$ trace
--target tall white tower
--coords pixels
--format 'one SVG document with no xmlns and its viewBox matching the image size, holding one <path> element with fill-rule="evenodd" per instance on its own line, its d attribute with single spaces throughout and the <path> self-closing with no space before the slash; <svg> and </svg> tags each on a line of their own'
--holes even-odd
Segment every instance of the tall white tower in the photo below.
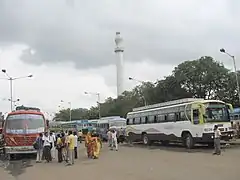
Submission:
<svg viewBox="0 0 240 180">
<path fill-rule="evenodd" d="M 116 44 L 115 51 L 117 57 L 116 61 L 117 73 L 117 95 L 120 96 L 124 91 L 124 80 L 123 77 L 124 79 L 123 69 L 124 71 L 123 64 L 123 54 L 124 50 L 122 42 L 123 42 L 123 40 L 120 34 L 120 32 L 116 32 L 115 43 Z"/>
</svg>

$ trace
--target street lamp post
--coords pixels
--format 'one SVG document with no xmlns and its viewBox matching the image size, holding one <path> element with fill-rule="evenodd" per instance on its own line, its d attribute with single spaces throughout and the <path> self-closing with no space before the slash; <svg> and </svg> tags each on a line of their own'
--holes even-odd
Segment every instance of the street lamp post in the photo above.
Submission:
<svg viewBox="0 0 240 180">
<path fill-rule="evenodd" d="M 0 78 L 2 79 L 9 80 L 10 82 L 10 99 L 11 107 L 11 111 L 13 111 L 13 81 L 16 80 L 20 79 L 29 78 L 33 77 L 33 75 L 24 76 L 18 77 L 12 77 L 8 75 L 10 74 L 8 74 L 6 69 L 2 69 L 2 72 L 8 77 L 6 78 Z"/>
<path fill-rule="evenodd" d="M 72 120 L 72 111 L 71 113 L 72 108 L 71 105 L 72 107 L 71 102 L 68 102 L 69 106 L 69 112 L 70 110 L 69 114 L 69 118 L 71 122 Z"/>
<path fill-rule="evenodd" d="M 238 78 L 238 74 L 236 66 L 236 61 L 234 56 L 230 54 L 223 48 L 219 50 L 221 51 L 220 52 L 227 54 L 228 56 L 232 58 L 234 67 L 236 82 L 238 95 L 239 101 L 240 104 L 240 90 Z"/>
<path fill-rule="evenodd" d="M 71 113 L 72 108 L 72 104 L 69 100 L 68 105 L 69 103 L 69 120 L 72 121 L 72 111 Z M 62 103 L 65 101 L 61 100 Z"/>
<path fill-rule="evenodd" d="M 16 103 L 20 101 L 20 99 L 15 99 L 17 100 L 12 100 L 12 102 L 14 106 L 15 107 L 16 107 Z M 9 99 L 7 100 L 11 102 L 11 99 Z"/>
<path fill-rule="evenodd" d="M 127 78 L 132 81 L 134 81 L 138 82 L 142 84 L 146 83 L 145 82 L 131 77 Z M 142 97 L 144 101 L 144 106 L 147 106 L 147 102 L 145 97 L 143 93 L 144 92 L 140 92 L 142 93 Z"/>
<path fill-rule="evenodd" d="M 99 120 L 101 117 L 101 111 L 100 98 L 100 93 L 86 92 L 83 93 L 88 94 L 96 95 L 97 97 L 98 110 Z"/>
</svg>

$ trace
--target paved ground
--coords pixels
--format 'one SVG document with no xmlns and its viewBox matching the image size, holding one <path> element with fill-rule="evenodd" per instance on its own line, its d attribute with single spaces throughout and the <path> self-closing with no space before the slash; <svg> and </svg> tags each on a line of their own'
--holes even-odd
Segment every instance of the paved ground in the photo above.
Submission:
<svg viewBox="0 0 240 180">
<path fill-rule="evenodd" d="M 23 180 L 32 180 L 37 179 L 52 180 L 56 179 L 61 180 L 65 180 L 71 178 L 75 179 L 98 180 L 162 180 L 214 180 L 239 180 L 240 170 L 239 172 L 240 152 L 240 147 L 231 147 L 224 150 L 222 156 L 212 156 L 211 150 L 203 147 L 187 152 L 184 148 L 176 146 L 164 147 L 156 145 L 150 148 L 145 147 L 142 145 L 136 145 L 133 147 L 121 146 L 119 152 L 109 151 L 107 147 L 103 148 L 100 159 L 96 160 L 90 160 L 85 157 L 84 149 L 79 150 L 81 154 L 75 165 L 71 167 L 67 167 L 63 164 L 58 164 L 56 161 L 48 164 L 37 164 L 33 161 L 28 160 L 24 161 L 13 161 L 9 163 L 6 162 L 1 165 L 6 167 L 0 168 L 0 180 L 10 180 L 14 179 Z"/>
</svg>

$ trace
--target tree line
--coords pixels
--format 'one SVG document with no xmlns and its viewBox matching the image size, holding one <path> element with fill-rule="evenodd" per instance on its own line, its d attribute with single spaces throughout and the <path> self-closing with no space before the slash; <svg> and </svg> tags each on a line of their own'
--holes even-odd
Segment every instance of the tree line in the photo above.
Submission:
<svg viewBox="0 0 240 180">
<path fill-rule="evenodd" d="M 105 100 L 105 102 L 100 104 L 102 117 L 109 116 L 117 116 L 126 117 L 126 114 L 136 107 L 145 106 L 145 102 L 148 105 L 184 98 L 191 98 L 218 99 L 230 103 L 234 106 L 240 106 L 238 98 L 238 93 L 236 83 L 236 78 L 233 72 L 228 69 L 221 63 L 208 56 L 204 56 L 196 60 L 186 61 L 175 67 L 171 75 L 165 77 L 159 80 L 155 83 L 149 82 L 145 82 L 137 86 L 130 91 L 123 92 L 122 95 L 115 99 L 110 97 Z M 89 109 L 80 108 L 71 110 L 72 120 L 87 119 L 98 119 L 99 113 L 97 106 L 93 106 Z M 69 121 L 70 109 L 64 109 L 55 114 L 55 121 Z M 238 79 L 240 82 L 240 71 L 238 71 Z"/>
</svg>

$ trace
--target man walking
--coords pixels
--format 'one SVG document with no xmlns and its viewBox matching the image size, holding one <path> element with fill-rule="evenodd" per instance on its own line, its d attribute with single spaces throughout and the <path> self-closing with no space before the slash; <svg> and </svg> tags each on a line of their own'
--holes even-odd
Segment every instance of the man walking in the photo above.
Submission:
<svg viewBox="0 0 240 180">
<path fill-rule="evenodd" d="M 108 143 L 108 147 L 112 147 L 112 133 L 110 129 L 109 129 L 107 133 Z"/>
<path fill-rule="evenodd" d="M 42 161 L 43 149 L 43 135 L 44 134 L 40 133 L 36 140 L 37 150 L 37 154 L 36 163 L 40 163 Z"/>
<path fill-rule="evenodd" d="M 74 163 L 74 148 L 75 144 L 74 141 L 75 143 L 74 139 L 75 139 L 73 134 L 72 131 L 69 131 L 69 135 L 67 141 L 68 147 L 68 151 L 69 161 L 67 165 L 73 165 Z"/>
<path fill-rule="evenodd" d="M 220 155 L 221 153 L 221 144 L 220 143 L 221 133 L 217 125 L 215 125 L 214 128 L 214 151 L 213 155 Z"/>
<path fill-rule="evenodd" d="M 117 136 L 117 131 L 116 130 L 112 130 L 112 144 L 111 149 L 112 151 L 115 146 L 115 150 L 118 151 L 118 147 Z"/>
<path fill-rule="evenodd" d="M 50 138 L 49 136 L 51 143 L 51 156 L 54 160 L 56 156 L 56 147 L 55 149 L 56 142 L 56 138 L 54 133 L 52 132 L 50 132 Z"/>
<path fill-rule="evenodd" d="M 78 139 L 77 132 L 74 132 L 74 156 L 76 160 L 78 157 Z"/>
<path fill-rule="evenodd" d="M 47 162 L 48 162 L 52 161 L 51 152 L 51 142 L 49 136 L 47 132 L 45 132 L 45 135 L 43 137 L 43 142 L 44 140 L 43 145 L 43 154 L 46 161 Z"/>
<path fill-rule="evenodd" d="M 83 133 L 82 135 L 82 130 L 79 130 L 78 134 L 79 142 L 82 143 L 82 137 Z"/>
</svg>

